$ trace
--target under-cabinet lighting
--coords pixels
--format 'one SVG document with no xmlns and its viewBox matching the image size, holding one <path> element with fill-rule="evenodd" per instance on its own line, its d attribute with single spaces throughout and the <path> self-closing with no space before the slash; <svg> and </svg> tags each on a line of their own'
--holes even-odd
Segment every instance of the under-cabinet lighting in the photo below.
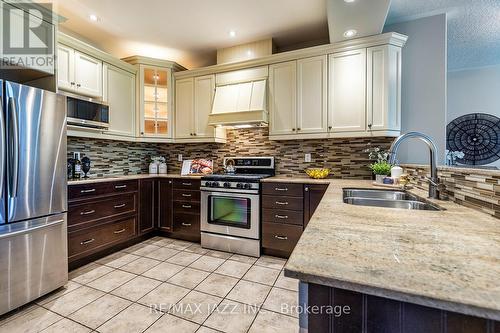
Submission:
<svg viewBox="0 0 500 333">
<path fill-rule="evenodd" d="M 98 15 L 92 14 L 90 14 L 89 17 L 90 20 L 94 22 L 96 22 L 100 19 L 96 16 Z"/>
</svg>

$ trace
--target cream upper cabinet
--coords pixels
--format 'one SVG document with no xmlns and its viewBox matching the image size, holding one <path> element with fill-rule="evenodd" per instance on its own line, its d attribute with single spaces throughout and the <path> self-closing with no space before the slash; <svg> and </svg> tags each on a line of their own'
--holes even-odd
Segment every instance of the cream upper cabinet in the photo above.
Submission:
<svg viewBox="0 0 500 333">
<path fill-rule="evenodd" d="M 372 47 L 367 49 L 367 124 L 368 130 L 372 132 L 381 131 L 400 131 L 401 127 L 401 48 L 391 45 L 384 45 L 382 46 Z"/>
<path fill-rule="evenodd" d="M 70 90 L 76 87 L 74 76 L 74 50 L 61 44 L 58 46 L 57 57 L 57 71 L 58 85 L 59 89 Z"/>
<path fill-rule="evenodd" d="M 328 124 L 329 131 L 334 133 L 357 132 L 366 132 L 366 49 L 357 50 L 348 51 L 329 55 L 328 117 Z"/>
<path fill-rule="evenodd" d="M 102 82 L 103 78 L 102 73 L 102 61 L 96 59 L 62 44 L 58 44 L 58 66 L 57 70 L 58 82 L 58 88 L 64 90 L 82 95 L 101 98 L 103 94 L 102 87 Z"/>
<path fill-rule="evenodd" d="M 177 80 L 175 86 L 175 132 L 175 138 L 180 139 L 193 138 L 194 131 L 193 127 L 194 117 L 194 78 L 189 78 L 187 79 Z"/>
<path fill-rule="evenodd" d="M 270 118 L 269 127 L 269 132 L 270 136 L 277 135 L 291 134 L 296 133 L 297 113 L 297 61 L 290 61 L 282 63 L 269 65 L 269 87 L 270 91 L 269 102 L 269 114 Z"/>
<path fill-rule="evenodd" d="M 319 56 L 310 58 L 300 59 L 297 62 L 297 133 L 327 133 L 327 56 Z"/>
<path fill-rule="evenodd" d="M 108 64 L 103 64 L 103 101 L 109 105 L 109 129 L 105 134 L 131 137 L 135 137 L 136 133 L 135 118 L 136 120 L 136 102 L 135 98 L 136 76 L 133 74 Z"/>
<path fill-rule="evenodd" d="M 74 65 L 75 71 L 75 80 L 78 93 L 90 96 L 97 97 L 102 97 L 102 61 L 98 60 L 87 55 L 79 52 L 75 51 Z"/>
<path fill-rule="evenodd" d="M 208 125 L 208 117 L 212 110 L 212 105 L 214 97 L 215 85 L 215 75 L 206 75 L 208 76 L 196 77 L 194 80 L 194 130 L 193 134 L 198 137 L 214 137 L 214 127 Z"/>
</svg>

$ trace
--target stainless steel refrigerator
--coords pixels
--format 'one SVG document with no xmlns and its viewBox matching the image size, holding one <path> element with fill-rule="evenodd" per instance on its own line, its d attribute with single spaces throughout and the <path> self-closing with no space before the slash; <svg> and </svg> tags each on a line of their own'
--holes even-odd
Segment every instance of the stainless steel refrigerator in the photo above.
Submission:
<svg viewBox="0 0 500 333">
<path fill-rule="evenodd" d="M 65 284 L 68 278 L 67 251 L 67 220 L 66 139 L 66 108 L 65 97 L 47 91 L 0 80 L 0 238 L 0 315 L 29 302 Z"/>
</svg>

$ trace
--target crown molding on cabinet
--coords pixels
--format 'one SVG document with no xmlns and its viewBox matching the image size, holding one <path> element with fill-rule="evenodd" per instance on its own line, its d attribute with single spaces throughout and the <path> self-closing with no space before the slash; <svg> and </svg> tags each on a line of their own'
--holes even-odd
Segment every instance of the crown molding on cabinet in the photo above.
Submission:
<svg viewBox="0 0 500 333">
<path fill-rule="evenodd" d="M 252 67 L 263 66 L 275 63 L 283 62 L 316 56 L 348 51 L 358 49 L 390 44 L 396 46 L 403 47 L 409 37 L 395 32 L 390 32 L 382 34 L 345 41 L 337 43 L 323 45 L 297 50 L 275 54 L 261 58 L 238 62 L 227 64 L 214 65 L 196 69 L 181 71 L 174 73 L 174 77 L 178 79 L 225 72 Z"/>
<path fill-rule="evenodd" d="M 132 56 L 120 59 L 132 65 L 146 65 L 156 67 L 161 67 L 172 68 L 173 71 L 183 71 L 187 70 L 186 68 L 173 61 L 164 60 L 152 58 L 141 56 Z"/>
<path fill-rule="evenodd" d="M 58 43 L 63 44 L 102 61 L 129 72 L 135 75 L 137 72 L 137 68 L 134 66 L 96 48 L 73 37 L 65 34 L 59 31 L 57 35 Z"/>
</svg>

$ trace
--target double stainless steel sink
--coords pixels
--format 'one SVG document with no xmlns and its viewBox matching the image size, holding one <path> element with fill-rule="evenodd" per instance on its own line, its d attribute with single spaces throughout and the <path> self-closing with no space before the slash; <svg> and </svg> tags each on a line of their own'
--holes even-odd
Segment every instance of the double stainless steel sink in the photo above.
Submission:
<svg viewBox="0 0 500 333">
<path fill-rule="evenodd" d="M 368 189 L 344 188 L 343 191 L 343 202 L 349 204 L 354 205 L 390 208 L 396 208 L 414 210 L 425 210 L 438 211 L 443 209 L 430 203 L 426 202 L 422 199 L 405 191 L 396 190 Z"/>
</svg>

